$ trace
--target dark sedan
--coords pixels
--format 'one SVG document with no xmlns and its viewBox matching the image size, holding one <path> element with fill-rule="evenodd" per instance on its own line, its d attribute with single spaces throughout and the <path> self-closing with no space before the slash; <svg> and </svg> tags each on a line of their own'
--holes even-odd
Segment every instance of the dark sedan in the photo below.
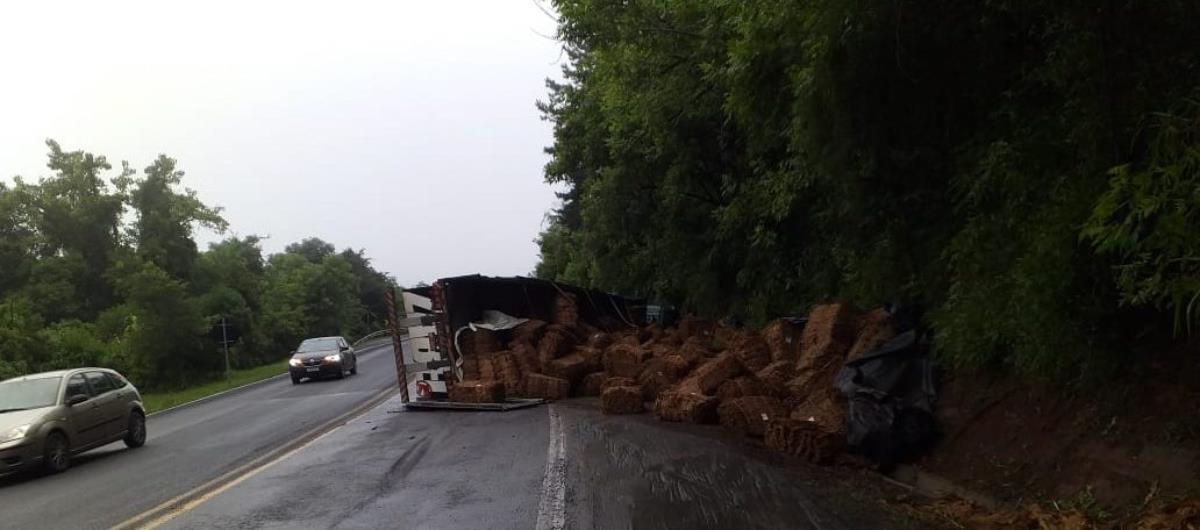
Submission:
<svg viewBox="0 0 1200 530">
<path fill-rule="evenodd" d="M 289 361 L 289 371 L 293 384 L 298 384 L 304 379 L 314 379 L 320 377 L 327 377 L 344 378 L 348 372 L 352 375 L 357 373 L 357 357 L 354 350 L 342 336 L 305 339 L 299 346 Z"/>
</svg>

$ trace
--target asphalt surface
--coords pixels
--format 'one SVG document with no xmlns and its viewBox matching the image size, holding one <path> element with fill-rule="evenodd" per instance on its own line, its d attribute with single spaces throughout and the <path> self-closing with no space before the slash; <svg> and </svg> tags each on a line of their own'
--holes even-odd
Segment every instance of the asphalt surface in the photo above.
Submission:
<svg viewBox="0 0 1200 530">
<path fill-rule="evenodd" d="M 285 376 L 192 405 L 151 416 L 148 420 L 148 441 L 143 448 L 131 450 L 118 442 L 76 457 L 70 470 L 57 475 L 26 474 L 0 479 L 0 528 L 29 529 L 86 529 L 111 527 L 293 441 L 316 428 L 352 410 L 397 384 L 389 344 L 359 350 L 359 373 L 346 379 L 309 382 L 296 386 Z"/>
<path fill-rule="evenodd" d="M 571 401 L 507 412 L 403 411 L 396 398 L 353 420 L 235 486 L 172 519 L 161 528 L 184 530 L 215 528 L 458 529 L 659 529 L 889 529 L 914 527 L 881 508 L 877 493 L 835 478 L 834 473 L 773 454 L 717 428 L 663 424 L 648 415 L 611 417 L 599 414 L 595 400 Z M 563 500 L 557 508 L 545 498 L 553 493 L 555 440 L 561 440 Z"/>
</svg>

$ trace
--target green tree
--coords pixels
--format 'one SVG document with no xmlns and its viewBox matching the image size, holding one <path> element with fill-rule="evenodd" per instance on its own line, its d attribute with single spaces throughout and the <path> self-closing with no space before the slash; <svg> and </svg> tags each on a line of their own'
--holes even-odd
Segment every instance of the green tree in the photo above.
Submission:
<svg viewBox="0 0 1200 530">
<path fill-rule="evenodd" d="M 128 194 L 129 205 L 138 214 L 131 231 L 139 254 L 145 259 L 157 265 L 176 279 L 189 280 L 198 252 L 192 236 L 194 227 L 199 225 L 223 232 L 228 223 L 220 216 L 220 208 L 211 208 L 203 204 L 190 189 L 177 191 L 185 172 L 176 169 L 176 160 L 161 154 L 153 164 L 144 169 L 145 179 L 127 183 L 131 188 Z"/>
</svg>

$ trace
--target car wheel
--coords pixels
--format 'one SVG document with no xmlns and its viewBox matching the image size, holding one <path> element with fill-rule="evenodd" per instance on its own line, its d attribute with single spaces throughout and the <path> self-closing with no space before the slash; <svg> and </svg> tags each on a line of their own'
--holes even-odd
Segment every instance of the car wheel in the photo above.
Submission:
<svg viewBox="0 0 1200 530">
<path fill-rule="evenodd" d="M 355 376 L 358 372 L 357 371 L 357 361 L 355 358 L 355 361 L 350 370 L 350 374 Z"/>
<path fill-rule="evenodd" d="M 126 436 L 123 442 L 130 448 L 136 448 L 144 445 L 146 438 L 146 428 L 144 415 L 138 411 L 133 411 L 130 415 Z"/>
<path fill-rule="evenodd" d="M 46 438 L 43 456 L 43 465 L 46 470 L 51 473 L 58 473 L 66 470 L 70 465 L 70 447 L 67 439 L 62 433 L 55 431 Z"/>
<path fill-rule="evenodd" d="M 344 367 L 343 366 L 339 366 L 336 377 L 338 379 L 344 379 L 346 376 L 346 371 Z"/>
<path fill-rule="evenodd" d="M 293 385 L 297 385 L 301 383 L 300 377 L 293 375 L 292 374 L 291 379 Z"/>
</svg>

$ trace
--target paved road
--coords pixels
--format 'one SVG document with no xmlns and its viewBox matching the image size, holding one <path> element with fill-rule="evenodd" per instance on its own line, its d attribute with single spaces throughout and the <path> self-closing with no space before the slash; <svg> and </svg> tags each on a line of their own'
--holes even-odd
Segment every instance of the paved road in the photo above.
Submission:
<svg viewBox="0 0 1200 530">
<path fill-rule="evenodd" d="M 148 421 L 148 440 L 145 447 L 131 451 L 118 442 L 80 456 L 68 472 L 52 476 L 27 475 L 0 479 L 0 528 L 29 529 L 74 529 L 108 528 L 266 454 L 357 407 L 395 384 L 395 374 L 389 346 L 380 345 L 361 350 L 359 374 L 342 380 L 318 381 L 295 386 L 286 378 L 280 378 L 187 407 L 152 416 Z"/>
<path fill-rule="evenodd" d="M 716 428 L 663 424 L 646 415 L 610 417 L 599 414 L 594 400 L 572 401 L 508 412 L 403 412 L 394 398 L 235 486 L 169 521 L 163 528 L 172 530 L 321 528 L 326 529 L 539 529 L 543 528 L 596 529 L 786 529 L 805 530 L 894 529 L 914 527 L 881 509 L 877 490 L 770 453 Z M 560 441 L 562 450 L 556 452 L 554 440 Z"/>
</svg>

